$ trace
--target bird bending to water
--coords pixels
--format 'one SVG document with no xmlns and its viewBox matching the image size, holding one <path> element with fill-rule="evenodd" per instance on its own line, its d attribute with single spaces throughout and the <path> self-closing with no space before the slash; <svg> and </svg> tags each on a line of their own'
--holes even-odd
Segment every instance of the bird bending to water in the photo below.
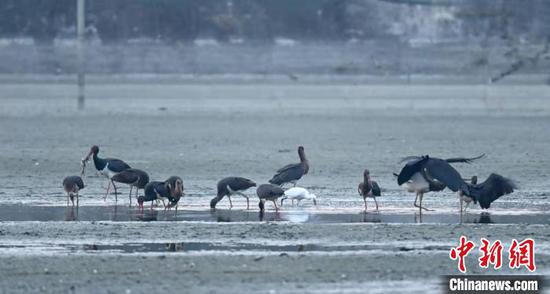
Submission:
<svg viewBox="0 0 550 294">
<path fill-rule="evenodd" d="M 302 178 L 302 176 L 308 173 L 309 169 L 309 162 L 306 158 L 304 148 L 303 146 L 298 146 L 298 154 L 300 159 L 300 163 L 290 164 L 285 166 L 278 170 L 276 174 L 268 182 L 272 184 L 281 186 L 287 183 L 292 183 L 295 187 L 298 180 Z"/>
<path fill-rule="evenodd" d="M 280 187 L 276 185 L 270 184 L 262 184 L 257 188 L 256 193 L 260 200 L 259 205 L 260 211 L 264 211 L 265 201 L 272 201 L 275 207 L 276 211 L 279 209 L 276 202 L 277 198 L 278 198 L 284 195 L 284 190 Z"/>
<path fill-rule="evenodd" d="M 294 187 L 284 191 L 284 196 L 281 197 L 281 206 L 283 205 L 283 201 L 286 199 L 291 199 L 294 204 L 294 200 L 298 200 L 298 206 L 302 200 L 307 199 L 311 199 L 312 200 L 314 205 L 317 205 L 317 196 L 314 194 L 309 192 L 307 189 L 299 187 Z"/>
<path fill-rule="evenodd" d="M 138 204 L 141 209 L 143 209 L 143 202 L 151 202 L 151 210 L 153 207 L 153 200 L 163 200 L 163 204 L 165 199 L 169 200 L 169 204 L 164 206 L 166 210 L 175 206 L 177 211 L 177 205 L 180 199 L 185 195 L 183 192 L 183 182 L 180 177 L 172 176 L 163 182 L 159 181 L 152 181 L 147 184 L 144 189 L 144 196 L 138 196 Z"/>
<path fill-rule="evenodd" d="M 411 181 L 428 187 L 428 181 L 436 181 L 440 182 L 454 192 L 457 192 L 460 200 L 460 213 L 464 213 L 463 206 L 463 202 L 466 202 L 466 209 L 471 202 L 478 203 L 484 209 L 488 209 L 492 203 L 500 197 L 512 193 L 516 187 L 515 183 L 511 180 L 500 175 L 492 173 L 485 181 L 479 184 L 472 184 L 466 183 L 459 173 L 445 160 L 437 158 L 432 158 L 426 155 L 410 162 L 404 167 L 398 177 L 398 184 L 401 185 Z"/>
<path fill-rule="evenodd" d="M 239 195 L 245 197 L 247 201 L 247 209 L 249 209 L 249 196 L 243 193 L 246 190 L 252 187 L 256 187 L 256 183 L 249 179 L 244 178 L 240 177 L 228 177 L 221 180 L 217 183 L 217 196 L 210 201 L 210 206 L 213 210 L 216 206 L 216 205 L 223 197 L 227 196 L 230 204 L 230 208 L 234 207 L 231 200 L 231 195 Z"/>
<path fill-rule="evenodd" d="M 73 207 L 74 205 L 74 198 L 76 195 L 77 201 L 77 207 L 79 204 L 79 190 L 83 189 L 84 188 L 84 184 L 82 178 L 79 176 L 67 176 L 69 177 L 65 177 L 62 184 L 64 189 L 67 194 L 67 206 L 69 203 L 69 198 L 72 203 Z"/>
<path fill-rule="evenodd" d="M 373 198 L 376 206 L 376 211 L 378 211 L 378 205 L 376 199 L 377 196 L 381 196 L 381 190 L 379 186 L 376 181 L 372 181 L 370 177 L 370 171 L 367 169 L 364 170 L 363 179 L 364 177 L 363 182 L 361 182 L 358 186 L 358 190 L 359 194 L 363 197 L 364 201 L 365 211 L 367 211 L 367 197 L 372 198 Z"/>
<path fill-rule="evenodd" d="M 176 213 L 177 213 L 178 204 L 181 198 L 185 196 L 183 182 L 181 178 L 177 176 L 170 176 L 165 182 L 167 186 L 169 191 L 169 196 L 168 198 L 169 204 L 164 208 L 169 210 L 173 207 L 175 207 Z"/>
<path fill-rule="evenodd" d="M 86 157 L 82 159 L 83 167 L 92 155 L 95 168 L 98 172 L 104 176 L 109 179 L 108 185 L 104 199 L 106 199 L 112 184 L 115 191 L 115 200 L 117 200 L 117 189 L 112 179 L 113 176 L 131 167 L 123 161 L 119 159 L 107 158 L 102 158 L 98 157 L 99 149 L 97 145 L 91 147 L 90 151 Z"/>
<path fill-rule="evenodd" d="M 149 177 L 147 173 L 141 170 L 137 169 L 131 168 L 124 170 L 116 174 L 110 179 L 114 182 L 122 183 L 130 185 L 129 202 L 131 207 L 132 197 L 131 198 L 133 186 L 136 188 L 135 196 L 137 200 L 139 189 L 144 189 L 145 185 L 149 182 Z"/>
<path fill-rule="evenodd" d="M 417 170 L 413 168 L 411 170 L 409 167 L 413 166 L 417 163 L 429 157 L 427 156 L 411 156 L 403 158 L 400 162 L 407 161 L 407 163 L 403 168 L 399 175 L 398 174 L 394 174 L 398 179 L 398 183 L 401 181 L 399 179 L 407 178 L 407 180 L 401 180 L 403 184 L 398 184 L 401 186 L 405 188 L 408 192 L 415 193 L 416 197 L 414 202 L 414 206 L 419 208 L 420 212 L 422 209 L 429 211 L 430 209 L 423 207 L 422 204 L 423 195 L 428 192 L 436 192 L 444 190 L 447 186 L 442 182 L 427 176 L 424 170 Z M 482 155 L 471 158 L 451 158 L 443 160 L 449 163 L 470 163 L 485 156 L 483 153 Z M 417 204 L 418 199 L 420 199 L 420 203 Z M 477 177 L 474 177 L 477 183 Z"/>
</svg>

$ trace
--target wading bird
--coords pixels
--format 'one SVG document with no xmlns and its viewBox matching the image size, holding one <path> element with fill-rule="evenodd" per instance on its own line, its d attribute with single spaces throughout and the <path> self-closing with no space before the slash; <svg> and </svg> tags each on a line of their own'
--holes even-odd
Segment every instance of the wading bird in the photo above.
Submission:
<svg viewBox="0 0 550 294">
<path fill-rule="evenodd" d="M 240 177 L 228 177 L 221 180 L 217 183 L 217 196 L 211 200 L 210 205 L 211 209 L 215 209 L 217 203 L 223 199 L 223 197 L 227 196 L 230 204 L 230 208 L 234 207 L 231 200 L 231 195 L 239 195 L 245 197 L 247 202 L 247 209 L 249 209 L 249 196 L 248 196 L 242 192 L 252 187 L 256 187 L 256 183 L 249 179 L 244 178 Z"/>
<path fill-rule="evenodd" d="M 107 158 L 102 158 L 98 157 L 99 149 L 97 145 L 91 147 L 90 151 L 86 157 L 82 159 L 83 173 L 84 171 L 86 162 L 89 160 L 90 156 L 92 156 L 95 168 L 98 172 L 104 176 L 109 179 L 108 185 L 104 199 L 106 199 L 112 184 L 115 191 L 115 200 L 117 200 L 117 190 L 115 185 L 112 179 L 113 176 L 131 167 L 123 161 L 119 159 Z"/>
<path fill-rule="evenodd" d="M 403 158 L 401 162 L 407 161 L 407 164 L 403 168 L 400 174 L 394 174 L 398 179 L 398 183 L 400 182 L 399 178 L 407 178 L 407 180 L 402 180 L 402 184 L 398 184 L 405 188 L 408 192 L 417 194 L 416 195 L 414 206 L 419 208 L 420 212 L 423 210 L 429 211 L 430 209 L 423 207 L 422 204 L 423 195 L 428 192 L 436 192 L 444 190 L 446 186 L 443 182 L 436 180 L 431 177 L 427 176 L 424 170 L 409 169 L 409 166 L 413 166 L 420 161 L 421 161 L 429 156 L 425 156 L 411 156 Z M 449 163 L 470 163 L 485 156 L 485 153 L 479 156 L 471 158 L 451 158 L 443 160 Z M 474 177 L 477 184 L 477 177 L 473 176 L 472 181 Z M 418 199 L 420 199 L 420 203 L 417 204 Z"/>
<path fill-rule="evenodd" d="M 278 207 L 276 202 L 277 198 L 278 198 L 284 195 L 284 190 L 280 187 L 276 185 L 270 184 L 262 184 L 257 188 L 256 193 L 260 200 L 259 205 L 260 211 L 264 211 L 265 201 L 272 201 L 275 207 L 276 211 L 278 211 Z"/>
<path fill-rule="evenodd" d="M 373 198 L 376 206 L 376 211 L 378 211 L 378 205 L 376 199 L 377 196 L 381 196 L 381 190 L 379 186 L 376 181 L 372 181 L 370 177 L 370 171 L 367 169 L 364 170 L 363 178 L 363 182 L 361 182 L 358 186 L 358 190 L 359 194 L 363 197 L 364 201 L 365 211 L 367 211 L 367 197 L 372 198 Z"/>
<path fill-rule="evenodd" d="M 144 189 L 144 196 L 140 196 L 137 198 L 139 207 L 143 210 L 143 203 L 151 201 L 151 210 L 153 207 L 153 200 L 163 200 L 163 204 L 165 199 L 169 201 L 168 206 L 164 205 L 165 209 L 168 209 L 175 206 L 177 211 L 177 205 L 180 199 L 185 195 L 183 192 L 183 182 L 180 178 L 176 176 L 172 176 L 163 182 L 159 181 L 152 181 L 147 184 Z"/>
<path fill-rule="evenodd" d="M 130 168 L 114 175 L 111 179 L 114 182 L 122 183 L 130 185 L 129 199 L 130 207 L 132 200 L 132 190 L 134 186 L 136 189 L 135 196 L 137 200 L 139 189 L 144 189 L 146 184 L 149 182 L 149 177 L 147 173 L 141 170 L 137 169 Z"/>
<path fill-rule="evenodd" d="M 83 189 L 84 188 L 84 184 L 82 178 L 79 176 L 67 176 L 69 177 L 65 177 L 62 184 L 64 189 L 67 194 L 67 205 L 69 205 L 69 198 L 72 203 L 73 207 L 74 205 L 74 198 L 76 195 L 77 201 L 77 207 L 79 204 L 79 190 Z"/>
<path fill-rule="evenodd" d="M 284 191 L 284 196 L 281 197 L 281 206 L 283 205 L 283 201 L 286 199 L 291 199 L 292 201 L 292 205 L 294 205 L 294 200 L 298 201 L 297 205 L 299 205 L 301 201 L 305 199 L 312 200 L 314 205 L 317 205 L 317 196 L 314 194 L 309 192 L 307 189 L 299 187 L 294 187 Z"/>
<path fill-rule="evenodd" d="M 177 176 L 170 176 L 165 182 L 167 185 L 169 192 L 169 196 L 168 198 L 169 204 L 164 208 L 169 210 L 173 207 L 175 207 L 175 210 L 177 214 L 177 212 L 178 204 L 181 198 L 185 196 L 183 182 L 181 178 Z"/>
<path fill-rule="evenodd" d="M 300 163 L 290 164 L 285 166 L 278 170 L 276 174 L 268 182 L 272 184 L 281 186 L 287 183 L 292 183 L 295 187 L 298 180 L 302 178 L 302 176 L 308 173 L 309 169 L 309 163 L 306 158 L 304 148 L 303 146 L 298 146 L 298 154 L 300 159 Z"/>
<path fill-rule="evenodd" d="M 460 214 L 464 213 L 463 206 L 463 202 L 466 202 L 466 208 L 470 202 L 478 203 L 484 209 L 488 209 L 491 203 L 502 196 L 513 192 L 516 187 L 513 181 L 500 175 L 492 173 L 485 181 L 480 184 L 472 184 L 466 183 L 459 173 L 445 160 L 437 158 L 432 158 L 426 155 L 409 162 L 402 170 L 398 177 L 398 184 L 402 185 L 412 180 L 415 185 L 422 185 L 425 187 L 429 186 L 428 180 L 440 182 L 454 192 L 457 192 L 460 202 Z M 422 209 L 421 203 L 420 208 Z"/>
</svg>

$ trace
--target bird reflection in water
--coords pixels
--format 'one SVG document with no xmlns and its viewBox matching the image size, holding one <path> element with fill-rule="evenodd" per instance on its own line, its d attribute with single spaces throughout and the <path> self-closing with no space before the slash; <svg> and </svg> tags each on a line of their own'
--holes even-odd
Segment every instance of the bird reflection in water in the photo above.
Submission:
<svg viewBox="0 0 550 294">
<path fill-rule="evenodd" d="M 135 214 L 136 219 L 140 221 L 157 221 L 158 219 L 158 213 L 160 213 L 156 210 L 140 210 L 139 213 Z"/>
<path fill-rule="evenodd" d="M 265 213 L 264 211 L 260 210 L 259 215 L 259 221 L 267 221 L 265 222 L 272 221 L 280 221 L 285 220 L 281 218 L 281 214 L 277 211 L 273 213 Z"/>
<path fill-rule="evenodd" d="M 381 220 L 379 212 L 373 213 L 367 213 L 367 211 L 365 211 L 361 213 L 362 215 L 362 222 L 371 223 L 381 223 Z"/>
<path fill-rule="evenodd" d="M 491 218 L 491 217 L 490 213 L 486 212 L 482 212 L 481 214 L 480 212 L 479 219 L 474 223 L 483 223 L 485 224 L 494 223 Z"/>
<path fill-rule="evenodd" d="M 309 213 L 305 211 L 291 211 L 283 213 L 283 214 L 280 220 L 284 220 L 295 223 L 303 223 L 307 222 L 310 218 L 310 213 Z"/>
<path fill-rule="evenodd" d="M 166 246 L 166 250 L 170 252 L 184 251 L 184 243 L 167 243 Z"/>
<path fill-rule="evenodd" d="M 65 216 L 64 220 L 67 221 L 77 221 L 78 219 L 78 205 L 76 208 L 73 206 L 68 206 L 65 211 Z"/>
<path fill-rule="evenodd" d="M 422 220 L 422 212 L 421 209 L 419 213 L 416 213 L 415 211 L 414 216 L 414 222 L 416 223 L 420 223 L 424 222 Z"/>
<path fill-rule="evenodd" d="M 248 210 L 218 209 L 211 209 L 210 212 L 211 219 L 220 222 L 226 222 L 247 221 L 256 221 L 256 213 Z"/>
</svg>

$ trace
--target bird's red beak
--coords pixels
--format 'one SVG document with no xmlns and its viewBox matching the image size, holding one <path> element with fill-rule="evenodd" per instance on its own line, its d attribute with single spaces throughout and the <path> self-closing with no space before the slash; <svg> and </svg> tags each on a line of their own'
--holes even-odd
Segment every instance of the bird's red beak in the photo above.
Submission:
<svg viewBox="0 0 550 294">
<path fill-rule="evenodd" d="M 83 158 L 83 161 L 88 161 L 90 157 L 93 153 L 91 149 L 85 158 Z"/>
</svg>

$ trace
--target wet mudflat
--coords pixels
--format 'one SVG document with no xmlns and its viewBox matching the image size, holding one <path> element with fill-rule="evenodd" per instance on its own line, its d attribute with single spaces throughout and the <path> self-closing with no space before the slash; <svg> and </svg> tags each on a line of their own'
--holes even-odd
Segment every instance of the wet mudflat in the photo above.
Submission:
<svg viewBox="0 0 550 294">
<path fill-rule="evenodd" d="M 550 229 L 548 212 L 550 151 L 548 145 L 550 118 L 550 93 L 545 86 L 378 86 L 277 84 L 273 85 L 90 85 L 86 111 L 74 111 L 73 86 L 49 84 L 0 84 L 0 114 L 0 276 L 0 292 L 27 293 L 98 293 L 119 292 L 144 293 L 185 289 L 196 293 L 213 291 L 273 293 L 394 291 L 435 292 L 439 286 L 439 275 L 457 273 L 456 264 L 448 258 L 448 250 L 462 234 L 477 242 L 481 237 L 509 244 L 512 239 L 534 238 L 537 243 L 537 263 L 539 274 L 548 274 Z M 494 171 L 518 181 L 519 191 L 497 200 L 486 213 L 473 205 L 460 222 L 457 197 L 452 192 L 425 195 L 423 204 L 435 210 L 420 216 L 412 206 L 415 197 L 397 188 L 392 173 L 400 170 L 399 157 L 427 153 L 438 157 L 475 156 L 486 152 L 487 158 L 474 164 L 456 166 L 465 178 L 476 174 L 482 180 Z M 89 165 L 78 210 L 65 207 L 66 199 L 61 188 L 62 177 L 79 173 L 79 161 L 94 143 L 100 146 L 102 156 L 122 158 L 132 166 L 148 171 L 153 181 L 176 175 L 183 177 L 186 195 L 177 212 L 145 208 L 143 213 L 128 207 L 128 188 L 121 185 L 116 206 L 113 194 L 103 201 L 106 179 L 97 176 Z M 218 180 L 231 175 L 243 176 L 264 184 L 280 166 L 297 161 L 296 146 L 304 145 L 313 169 L 298 184 L 319 195 L 319 205 L 285 206 L 277 215 L 269 203 L 265 215 L 259 215 L 254 188 L 247 192 L 251 197 L 251 209 L 247 211 L 243 197 L 233 199 L 235 207 L 229 211 L 227 200 L 222 200 L 214 212 L 208 206 Z M 366 166 L 383 189 L 379 213 L 374 213 L 374 202 L 369 202 L 369 213 L 363 213 L 356 187 Z M 471 272 L 485 272 L 477 267 L 476 255 L 467 260 Z"/>
<path fill-rule="evenodd" d="M 271 211 L 260 213 L 257 209 L 247 210 L 214 209 L 192 210 L 179 209 L 176 213 L 175 209 L 167 210 L 155 207 L 152 209 L 147 206 L 142 210 L 136 207 L 129 207 L 124 205 L 86 206 L 77 207 L 52 206 L 11 205 L 0 205 L 0 222 L 27 221 L 52 222 L 73 221 L 110 221 L 119 222 L 142 221 L 182 221 L 205 222 L 281 222 L 322 224 L 323 223 L 386 223 L 390 224 L 421 223 L 435 223 L 454 224 L 458 223 L 519 224 L 550 224 L 550 214 L 542 212 L 535 212 L 525 213 L 517 212 L 512 214 L 492 213 L 485 211 L 464 214 L 462 218 L 456 213 L 449 212 L 443 213 L 435 211 L 419 213 L 413 210 L 375 211 L 364 212 L 359 209 L 339 209 L 293 208 L 283 208 L 279 212 Z"/>
</svg>

